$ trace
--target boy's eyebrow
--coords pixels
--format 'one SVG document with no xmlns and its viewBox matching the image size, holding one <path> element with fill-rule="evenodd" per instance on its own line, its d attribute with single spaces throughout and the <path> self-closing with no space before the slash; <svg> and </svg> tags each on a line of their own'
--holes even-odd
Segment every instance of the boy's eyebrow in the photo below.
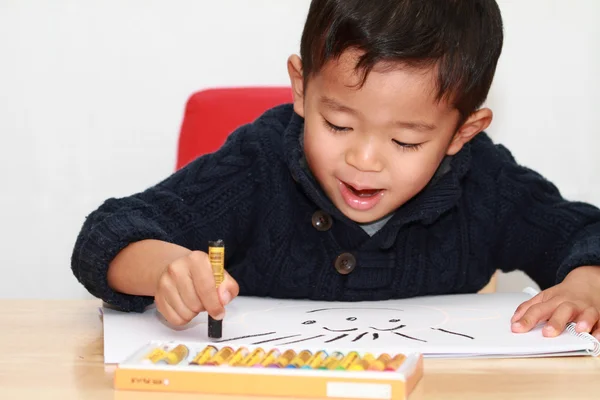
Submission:
<svg viewBox="0 0 600 400">
<path fill-rule="evenodd" d="M 403 121 L 398 121 L 394 123 L 396 125 L 403 128 L 419 131 L 432 131 L 438 128 L 436 125 L 418 121 L 405 122 Z"/>
<path fill-rule="evenodd" d="M 409 129 L 417 131 L 432 131 L 437 129 L 436 125 L 421 121 L 396 121 L 392 124 L 402 128 Z M 325 96 L 321 96 L 321 103 L 330 109 L 335 111 L 344 112 L 354 115 L 358 115 L 361 113 L 352 108 L 347 106 L 340 103 L 336 100 L 330 97 Z"/>
<path fill-rule="evenodd" d="M 332 110 L 336 111 L 345 112 L 349 113 L 350 114 L 357 115 L 360 113 L 359 112 L 351 108 L 340 103 L 336 100 L 330 97 L 325 96 L 321 96 L 321 103 Z"/>
</svg>

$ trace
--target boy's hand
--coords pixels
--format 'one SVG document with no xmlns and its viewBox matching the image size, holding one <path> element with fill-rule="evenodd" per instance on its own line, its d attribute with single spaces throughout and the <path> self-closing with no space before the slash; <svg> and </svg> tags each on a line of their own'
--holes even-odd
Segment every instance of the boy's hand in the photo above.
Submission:
<svg viewBox="0 0 600 400">
<path fill-rule="evenodd" d="M 542 331 L 544 336 L 553 337 L 562 333 L 568 323 L 576 322 L 576 332 L 588 332 L 600 340 L 600 267 L 596 266 L 578 267 L 569 273 L 563 282 L 539 293 L 539 294 L 519 306 L 511 320 L 513 332 L 519 333 L 528 332 L 539 323 L 547 321 Z"/>
<path fill-rule="evenodd" d="M 222 319 L 225 314 L 225 307 L 239 292 L 239 287 L 236 281 L 225 271 L 224 280 L 217 290 L 208 254 L 200 251 L 194 251 L 174 261 L 165 268 L 158 280 L 155 296 L 155 303 L 159 312 L 163 315 L 168 322 L 174 325 L 185 325 L 202 311 L 207 311 L 210 316 L 216 319 Z"/>
</svg>

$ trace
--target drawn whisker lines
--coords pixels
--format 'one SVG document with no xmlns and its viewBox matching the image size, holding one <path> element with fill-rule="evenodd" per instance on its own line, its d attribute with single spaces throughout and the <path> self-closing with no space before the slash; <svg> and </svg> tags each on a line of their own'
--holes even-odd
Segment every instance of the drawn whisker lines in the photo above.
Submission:
<svg viewBox="0 0 600 400">
<path fill-rule="evenodd" d="M 216 342 L 219 343 L 252 340 L 251 345 L 260 345 L 270 343 L 277 346 L 301 343 L 320 344 L 327 344 L 336 342 L 341 343 L 352 343 L 360 341 L 374 341 L 379 339 L 381 334 L 389 335 L 390 334 L 401 340 L 409 340 L 415 342 L 427 343 L 435 341 L 435 337 L 410 334 L 410 335 L 401 331 L 406 325 L 402 325 L 393 330 L 383 329 L 378 332 L 363 331 L 357 335 L 348 333 L 343 333 L 339 335 L 331 335 L 323 333 L 310 336 L 298 333 L 297 334 L 291 333 L 280 336 L 274 331 L 219 340 Z M 457 338 L 475 340 L 475 337 L 462 333 L 439 328 L 431 327 L 432 331 Z M 261 339 L 254 341 L 256 337 Z"/>
</svg>

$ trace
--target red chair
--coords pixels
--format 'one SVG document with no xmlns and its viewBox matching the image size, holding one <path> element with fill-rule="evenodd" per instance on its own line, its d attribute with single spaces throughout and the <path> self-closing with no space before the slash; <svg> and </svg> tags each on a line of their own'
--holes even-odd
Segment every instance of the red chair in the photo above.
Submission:
<svg viewBox="0 0 600 400">
<path fill-rule="evenodd" d="M 249 87 L 247 88 L 228 88 L 210 89 L 197 92 L 191 95 L 187 102 L 179 137 L 176 170 L 181 168 L 199 156 L 216 151 L 225 141 L 226 137 L 237 128 L 242 125 L 253 121 L 267 110 L 278 105 L 292 102 L 292 93 L 290 87 Z"/>
</svg>

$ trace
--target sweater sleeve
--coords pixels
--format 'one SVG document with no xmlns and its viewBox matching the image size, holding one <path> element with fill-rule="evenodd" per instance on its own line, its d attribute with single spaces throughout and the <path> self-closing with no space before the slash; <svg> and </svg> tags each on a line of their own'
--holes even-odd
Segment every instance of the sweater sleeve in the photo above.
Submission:
<svg viewBox="0 0 600 400">
<path fill-rule="evenodd" d="M 130 243 L 146 239 L 154 239 L 173 243 L 192 249 L 204 249 L 208 240 L 224 239 L 230 249 L 234 249 L 236 244 L 252 224 L 253 210 L 256 199 L 255 193 L 261 174 L 258 140 L 253 136 L 253 128 L 249 125 L 240 128 L 229 136 L 225 144 L 216 152 L 198 158 L 163 181 L 145 191 L 127 197 L 109 199 L 87 217 L 78 236 L 72 253 L 71 268 L 78 281 L 93 295 L 112 305 L 125 311 L 141 311 L 153 302 L 153 297 L 127 295 L 114 291 L 108 286 L 107 273 L 109 264 L 119 252 Z"/>
<path fill-rule="evenodd" d="M 499 144 L 496 157 L 500 158 L 501 166 L 497 179 L 497 216 L 496 223 L 499 230 L 496 237 L 497 245 L 495 253 L 498 268 L 505 271 L 520 270 L 529 275 L 543 290 L 561 282 L 570 271 L 580 266 L 591 265 L 600 265 L 600 210 L 589 204 L 567 200 L 562 197 L 556 186 L 534 171 L 517 164 L 508 150 Z"/>
</svg>

